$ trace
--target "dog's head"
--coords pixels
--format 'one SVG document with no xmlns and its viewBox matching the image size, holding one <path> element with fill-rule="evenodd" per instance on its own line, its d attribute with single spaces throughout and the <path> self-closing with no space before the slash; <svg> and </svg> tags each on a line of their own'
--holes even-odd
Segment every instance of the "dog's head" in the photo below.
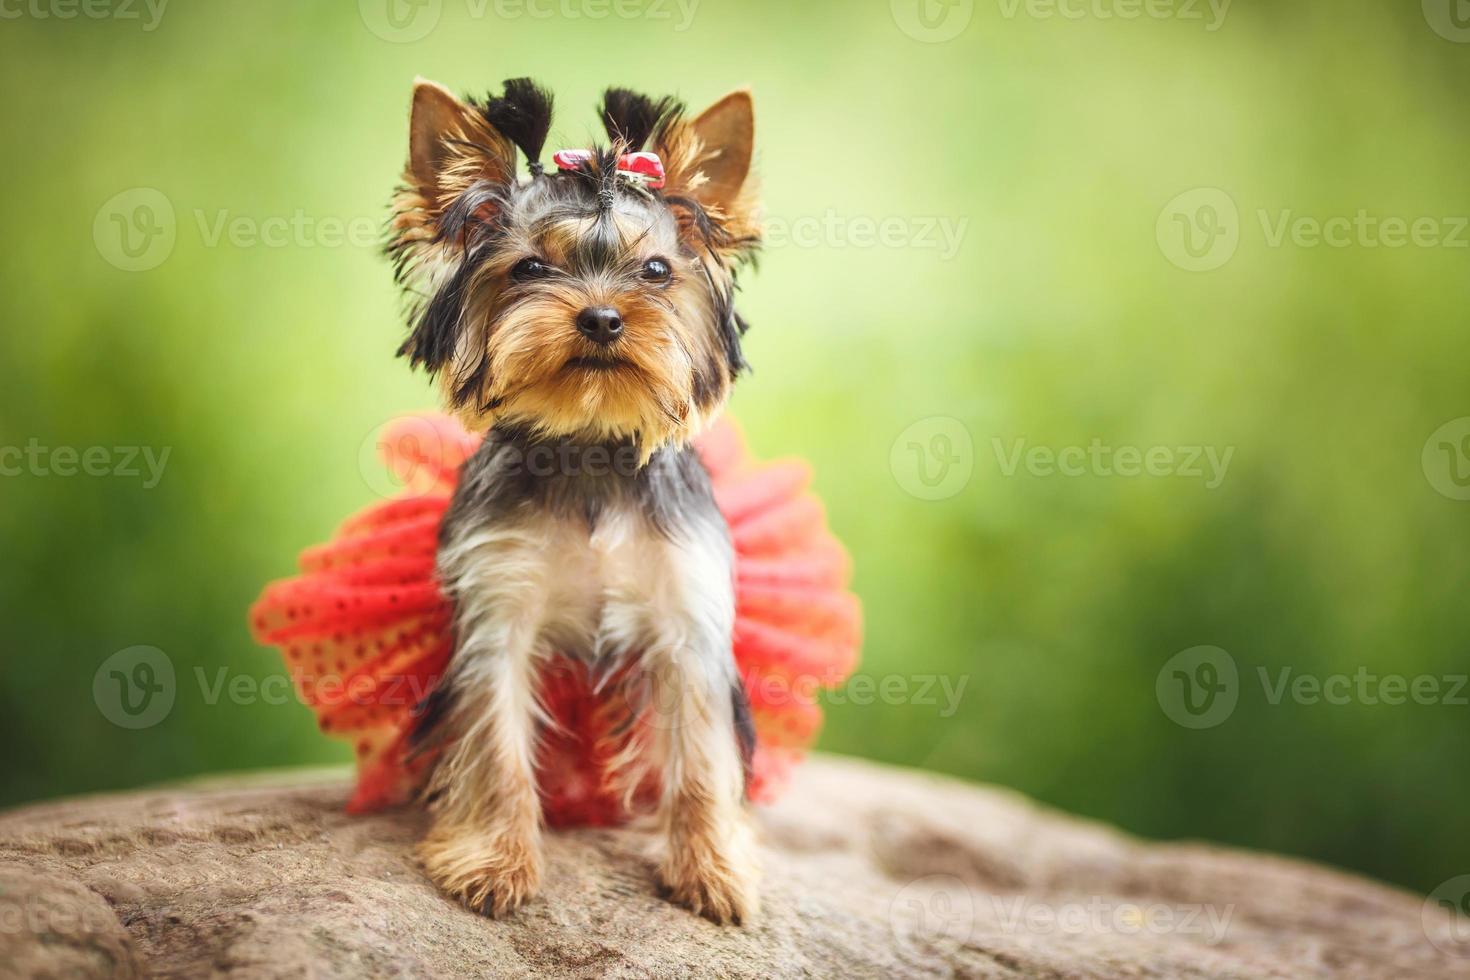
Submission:
<svg viewBox="0 0 1470 980">
<path fill-rule="evenodd" d="M 750 173 L 754 122 L 749 94 L 735 91 L 692 120 L 674 99 L 655 100 L 621 89 L 608 90 L 601 111 L 610 147 L 557 154 L 558 165 L 546 171 L 539 159 L 550 127 L 552 98 L 527 79 L 508 81 L 502 96 L 462 102 L 437 84 L 421 80 L 414 89 L 408 166 L 395 205 L 390 252 L 412 301 L 412 333 L 399 352 L 438 377 L 446 405 L 474 430 L 504 419 L 549 435 L 633 440 L 646 457 L 663 444 L 687 440 L 721 409 L 742 367 L 741 338 L 745 325 L 732 307 L 736 275 L 759 245 L 758 215 Z M 517 148 L 529 162 L 525 179 L 517 175 Z"/>
</svg>

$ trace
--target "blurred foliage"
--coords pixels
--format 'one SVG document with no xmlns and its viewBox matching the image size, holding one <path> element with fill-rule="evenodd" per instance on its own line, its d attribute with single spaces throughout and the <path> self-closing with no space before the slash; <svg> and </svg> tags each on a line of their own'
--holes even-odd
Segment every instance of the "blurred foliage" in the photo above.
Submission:
<svg viewBox="0 0 1470 980">
<path fill-rule="evenodd" d="M 686 30 L 672 1 L 666 17 L 532 17 L 519 5 L 442 0 L 438 25 L 421 40 L 392 44 L 365 28 L 374 4 L 213 3 L 170 4 L 152 31 L 144 20 L 38 17 L 46 1 L 0 23 L 7 255 L 0 267 L 0 445 L 170 447 L 163 479 L 21 474 L 0 479 L 0 608 L 6 669 L 0 684 L 0 735 L 9 749 L 0 802 L 119 787 L 212 770 L 346 759 L 301 707 L 206 697 L 218 677 L 279 675 L 277 656 L 250 644 L 243 613 L 263 582 L 291 572 L 294 554 L 375 496 L 359 452 L 383 420 L 431 404 L 428 384 L 391 355 L 403 329 L 387 265 L 372 246 L 308 230 L 275 247 L 214 238 L 221 217 L 380 224 L 404 153 L 407 92 L 416 73 L 467 91 L 532 73 L 559 93 L 558 146 L 586 143 L 599 90 L 614 81 L 704 104 L 738 83 L 755 88 L 767 209 L 777 226 L 815 218 L 827 231 L 770 249 L 743 293 L 755 366 L 733 403 L 758 453 L 809 457 L 834 525 L 850 547 L 867 616 L 864 673 L 965 682 L 957 711 L 911 703 L 832 706 L 821 746 L 996 782 L 1147 835 L 1207 838 L 1320 858 L 1424 890 L 1470 868 L 1467 706 L 1271 703 L 1256 673 L 1455 675 L 1470 671 L 1470 504 L 1435 492 L 1420 463 L 1426 437 L 1445 421 L 1470 415 L 1469 249 L 1273 246 L 1259 215 L 1470 215 L 1465 118 L 1470 49 L 1431 32 L 1418 4 L 1235 4 L 1216 30 L 1182 18 L 1037 17 L 1011 3 L 977 4 L 969 27 L 947 43 L 920 43 L 899 30 L 887 3 L 700 2 Z M 1001 457 L 1021 438 L 1030 446 L 1235 447 L 1225 480 L 1006 472 Z M 164 649 L 178 668 L 178 703 L 163 723 L 134 732 L 111 725 L 92 702 L 92 675 L 110 653 L 138 643 Z M 1172 654 L 1205 643 L 1229 650 L 1241 670 L 1240 705 L 1223 725 L 1188 731 L 1160 710 L 1154 678 Z M 1156 238 L 1156 219 L 1175 195 L 1199 186 L 1226 189 L 1240 209 L 1239 251 L 1211 273 L 1176 268 Z M 92 229 L 102 203 L 132 187 L 156 188 L 176 210 L 177 244 L 157 269 L 129 273 L 105 261 Z M 955 417 L 971 437 L 973 474 L 961 491 L 937 502 L 915 497 L 889 449 L 914 422 Z M 956 252 L 923 245 L 926 218 L 965 228 Z M 857 222 L 895 218 L 905 241 L 864 245 Z"/>
</svg>

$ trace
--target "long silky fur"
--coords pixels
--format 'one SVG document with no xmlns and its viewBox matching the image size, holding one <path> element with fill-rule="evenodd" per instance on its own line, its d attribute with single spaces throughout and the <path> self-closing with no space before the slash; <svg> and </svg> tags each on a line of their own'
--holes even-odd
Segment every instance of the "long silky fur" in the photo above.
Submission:
<svg viewBox="0 0 1470 980">
<path fill-rule="evenodd" d="M 625 145 L 632 151 L 642 151 L 655 133 L 666 127 L 672 120 L 683 116 L 685 105 L 675 97 L 667 96 L 657 99 L 620 87 L 611 87 L 605 93 L 600 113 L 609 139 Z"/>
<path fill-rule="evenodd" d="M 611 735 L 595 751 L 611 755 L 605 775 L 632 803 L 639 787 L 655 785 L 668 849 L 658 873 L 672 899 L 721 923 L 746 920 L 758 909 L 758 868 L 742 803 L 756 740 L 750 710 L 730 649 L 735 617 L 734 551 L 708 478 L 689 440 L 720 410 L 745 363 L 740 344 L 746 325 L 734 310 L 736 275 L 759 245 L 759 220 L 752 182 L 710 181 L 711 164 L 727 148 L 705 145 L 701 136 L 723 132 L 686 119 L 680 102 L 609 88 L 600 109 L 610 142 L 575 171 L 546 175 L 539 162 L 552 117 L 552 95 L 527 79 L 510 79 L 501 95 L 466 104 L 431 89 L 414 100 L 429 113 L 409 128 L 416 142 L 395 207 L 390 255 L 412 302 L 411 333 L 399 352 L 437 378 L 447 405 L 487 439 L 464 467 L 443 523 L 436 561 L 437 577 L 454 604 L 455 651 L 443 682 L 419 709 L 409 751 L 432 758 L 424 791 L 433 822 L 417 853 L 432 881 L 467 906 L 490 915 L 504 915 L 532 897 L 540 883 L 542 818 L 536 783 L 537 740 L 549 723 L 535 678 L 552 649 L 586 664 Z M 565 462 L 545 473 L 527 464 L 545 449 L 559 461 L 593 449 L 637 457 L 635 470 L 598 473 Z M 579 313 L 590 305 L 615 305 L 627 322 L 620 339 L 598 347 L 574 327 Z M 619 155 L 646 148 L 661 155 L 668 180 L 662 191 L 618 175 Z M 517 151 L 530 163 L 531 180 L 516 178 Z"/>
<path fill-rule="evenodd" d="M 552 93 L 529 78 L 507 79 L 503 84 L 503 93 L 500 97 L 490 96 L 480 103 L 474 103 L 488 123 L 518 147 L 525 156 L 533 172 L 540 173 L 540 159 L 551 125 L 554 101 Z"/>
</svg>

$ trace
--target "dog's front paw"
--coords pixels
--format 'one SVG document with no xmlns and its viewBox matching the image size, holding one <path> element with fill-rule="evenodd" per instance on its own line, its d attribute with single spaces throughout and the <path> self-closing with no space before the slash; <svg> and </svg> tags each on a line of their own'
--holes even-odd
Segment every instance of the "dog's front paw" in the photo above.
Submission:
<svg viewBox="0 0 1470 980">
<path fill-rule="evenodd" d="M 751 922 L 759 910 L 758 873 L 751 857 L 742 853 L 737 857 L 722 849 L 695 845 L 674 848 L 660 871 L 660 878 L 670 900 L 718 924 L 743 924 Z"/>
<path fill-rule="evenodd" d="M 497 919 L 515 911 L 536 893 L 540 883 L 541 865 L 539 847 L 534 840 L 489 836 L 482 833 L 446 834 L 435 832 L 419 846 L 419 855 L 427 874 L 443 891 L 472 910 Z"/>
</svg>

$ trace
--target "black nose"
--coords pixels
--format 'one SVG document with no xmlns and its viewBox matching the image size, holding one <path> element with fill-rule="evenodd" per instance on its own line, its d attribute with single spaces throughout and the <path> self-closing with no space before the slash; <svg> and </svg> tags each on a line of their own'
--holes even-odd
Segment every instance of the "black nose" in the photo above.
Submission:
<svg viewBox="0 0 1470 980">
<path fill-rule="evenodd" d="M 598 344 L 609 344 L 618 338 L 623 330 L 623 322 L 617 310 L 607 306 L 586 308 L 578 314 L 576 322 L 580 332 L 589 339 Z"/>
</svg>

